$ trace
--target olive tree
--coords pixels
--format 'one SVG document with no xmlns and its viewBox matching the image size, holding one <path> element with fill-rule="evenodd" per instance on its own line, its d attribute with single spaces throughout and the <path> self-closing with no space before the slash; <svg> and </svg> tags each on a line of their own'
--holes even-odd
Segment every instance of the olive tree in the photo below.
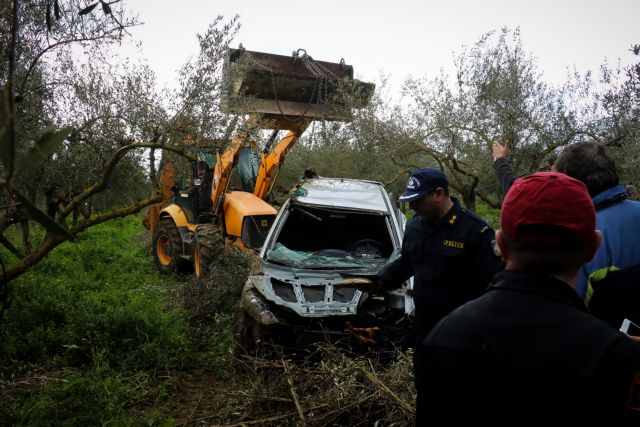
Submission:
<svg viewBox="0 0 640 427">
<path fill-rule="evenodd" d="M 495 140 L 507 145 L 512 153 L 513 166 L 519 174 L 529 173 L 544 167 L 547 157 L 559 147 L 571 142 L 576 136 L 576 120 L 564 105 L 563 91 L 546 84 L 532 57 L 524 51 L 518 31 L 504 30 L 488 33 L 472 46 L 464 48 L 455 58 L 456 75 L 452 78 L 443 74 L 431 80 L 408 79 L 405 86 L 406 94 L 414 102 L 407 119 L 413 129 L 413 147 L 434 159 L 450 176 L 451 186 L 460 193 L 466 206 L 475 209 L 476 195 L 495 207 L 499 202 L 492 171 L 491 146 Z"/>
<path fill-rule="evenodd" d="M 43 176 L 43 165 L 71 132 L 69 127 L 56 131 L 56 108 L 53 102 L 55 89 L 66 82 L 56 80 L 59 58 L 69 56 L 72 46 L 90 47 L 100 43 L 120 40 L 126 28 L 134 24 L 134 20 L 126 17 L 118 2 L 97 2 L 88 6 L 76 0 L 29 1 L 5 0 L 0 3 L 0 38 L 3 42 L 0 70 L 4 86 L 0 125 L 1 164 L 0 186 L 3 209 L 0 216 L 1 243 L 19 259 L 5 274 L 3 262 L 3 284 L 43 257 L 58 242 L 73 238 L 73 232 L 67 229 L 63 216 L 56 221 L 39 208 L 37 199 L 38 193 L 37 181 Z M 16 222 L 21 222 L 25 241 L 24 251 L 18 250 L 4 235 L 5 228 Z M 33 219 L 44 225 L 49 232 L 32 252 L 29 237 L 29 221 Z M 99 12 L 91 13 L 98 5 L 102 6 Z"/>
<path fill-rule="evenodd" d="M 162 199 L 162 195 L 154 191 L 156 161 L 153 156 L 157 148 L 191 158 L 192 153 L 184 135 L 185 126 L 207 137 L 217 117 L 207 106 L 216 103 L 206 98 L 208 72 L 214 74 L 220 65 L 223 52 L 237 26 L 235 19 L 225 26 L 219 16 L 201 39 L 201 62 L 183 72 L 183 87 L 178 110 L 157 90 L 153 74 L 146 66 L 138 64 L 112 65 L 106 48 L 110 42 L 119 41 L 127 35 L 126 28 L 136 24 L 136 20 L 127 16 L 119 1 L 98 1 L 88 5 L 78 0 L 25 1 L 3 0 L 0 39 L 7 42 L 0 68 L 5 86 L 0 132 L 2 148 L 0 188 L 4 211 L 0 211 L 0 243 L 12 253 L 15 260 L 3 274 L 2 285 L 26 271 L 62 242 L 74 239 L 77 234 L 99 223 L 134 213 Z M 23 233 L 24 243 L 21 249 L 3 234 L 11 224 L 21 223 L 29 228 L 34 222 L 40 222 L 46 229 L 44 237 L 31 245 L 28 233 Z M 82 220 L 73 216 L 79 209 L 86 215 Z"/>
<path fill-rule="evenodd" d="M 600 84 L 594 91 L 595 100 L 593 109 L 596 113 L 590 125 L 594 139 L 608 147 L 609 154 L 614 158 L 620 170 L 621 178 L 624 182 L 638 184 L 640 180 L 639 166 L 640 162 L 640 45 L 631 46 L 630 53 L 639 59 L 636 63 L 625 67 L 619 65 L 612 67 L 605 64 L 601 68 Z"/>
</svg>

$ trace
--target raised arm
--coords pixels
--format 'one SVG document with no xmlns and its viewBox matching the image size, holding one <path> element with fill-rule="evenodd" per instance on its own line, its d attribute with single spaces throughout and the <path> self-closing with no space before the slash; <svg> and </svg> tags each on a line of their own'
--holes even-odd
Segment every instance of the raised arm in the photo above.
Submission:
<svg viewBox="0 0 640 427">
<path fill-rule="evenodd" d="M 512 184 L 516 180 L 516 176 L 507 159 L 509 152 L 508 147 L 504 146 L 497 142 L 494 142 L 492 147 L 494 162 L 493 164 L 497 179 L 500 185 L 503 196 L 507 193 Z"/>
</svg>

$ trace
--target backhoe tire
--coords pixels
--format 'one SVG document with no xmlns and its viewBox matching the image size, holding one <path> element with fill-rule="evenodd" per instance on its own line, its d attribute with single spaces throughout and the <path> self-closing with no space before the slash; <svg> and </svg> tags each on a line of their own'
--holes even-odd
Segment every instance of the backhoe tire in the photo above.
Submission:
<svg viewBox="0 0 640 427">
<path fill-rule="evenodd" d="M 194 261 L 194 271 L 197 277 L 201 277 L 208 268 L 222 256 L 224 249 L 224 242 L 219 227 L 213 224 L 199 224 L 196 229 L 196 243 Z"/>
<path fill-rule="evenodd" d="M 160 220 L 153 239 L 153 254 L 155 263 L 158 270 L 166 274 L 177 273 L 183 273 L 189 268 L 181 258 L 183 251 L 183 247 L 180 234 L 172 219 L 166 218 Z"/>
</svg>

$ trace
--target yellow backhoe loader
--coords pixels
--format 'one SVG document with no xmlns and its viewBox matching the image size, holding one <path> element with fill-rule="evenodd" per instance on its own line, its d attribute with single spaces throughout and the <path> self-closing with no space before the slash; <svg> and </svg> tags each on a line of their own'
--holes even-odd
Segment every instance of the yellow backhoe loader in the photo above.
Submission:
<svg viewBox="0 0 640 427">
<path fill-rule="evenodd" d="M 229 49 L 223 69 L 226 86 L 224 108 L 230 113 L 245 115 L 244 125 L 222 151 L 212 147 L 200 148 L 192 165 L 192 187 L 188 190 L 179 190 L 175 184 L 175 172 L 171 164 L 166 164 L 161 173 L 160 186 L 164 196 L 163 202 L 150 208 L 144 223 L 153 234 L 153 252 L 156 265 L 160 271 L 167 273 L 193 271 L 198 277 L 207 265 L 217 257 L 226 245 L 235 245 L 244 249 L 255 250 L 261 247 L 277 213 L 267 202 L 274 187 L 278 172 L 285 156 L 313 120 L 349 121 L 351 117 L 351 109 L 367 105 L 376 86 L 353 79 L 353 68 L 342 60 L 338 63 L 316 61 L 301 49 L 288 56 L 249 51 L 241 48 Z M 260 130 L 272 130 L 271 136 L 264 149 L 260 150 L 251 135 Z M 287 131 L 283 138 L 278 139 L 279 131 Z"/>
</svg>

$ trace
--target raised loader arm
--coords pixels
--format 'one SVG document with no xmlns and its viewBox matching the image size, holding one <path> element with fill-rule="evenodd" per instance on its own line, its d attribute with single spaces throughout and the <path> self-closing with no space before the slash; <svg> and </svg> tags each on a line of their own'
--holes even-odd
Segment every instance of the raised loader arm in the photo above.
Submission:
<svg viewBox="0 0 640 427">
<path fill-rule="evenodd" d="M 373 93 L 375 85 L 357 80 L 353 78 L 353 67 L 342 60 L 337 63 L 313 60 L 303 48 L 295 51 L 292 56 L 286 56 L 250 51 L 241 48 L 229 50 L 224 66 L 227 84 L 226 98 L 223 106 L 230 112 L 245 114 L 258 114 L 261 119 L 260 128 L 289 131 L 271 150 L 261 153 L 261 159 L 254 189 L 253 195 L 262 200 L 267 200 L 272 191 L 281 165 L 287 153 L 301 136 L 313 120 L 350 121 L 352 117 L 352 108 L 359 108 L 367 105 Z"/>
<path fill-rule="evenodd" d="M 216 161 L 213 173 L 211 200 L 211 206 L 215 214 L 219 214 L 221 209 L 222 197 L 225 193 L 228 187 L 232 170 L 237 161 L 240 151 L 247 141 L 244 133 L 241 133 L 232 139 L 227 148 L 222 152 L 216 152 Z"/>
<path fill-rule="evenodd" d="M 286 154 L 302 135 L 308 126 L 310 121 L 301 121 L 297 126 L 292 128 L 288 132 L 276 145 L 269 153 L 261 152 L 261 159 L 259 167 L 254 191 L 254 195 L 263 200 L 267 200 L 272 191 L 274 185 L 281 165 Z"/>
</svg>

